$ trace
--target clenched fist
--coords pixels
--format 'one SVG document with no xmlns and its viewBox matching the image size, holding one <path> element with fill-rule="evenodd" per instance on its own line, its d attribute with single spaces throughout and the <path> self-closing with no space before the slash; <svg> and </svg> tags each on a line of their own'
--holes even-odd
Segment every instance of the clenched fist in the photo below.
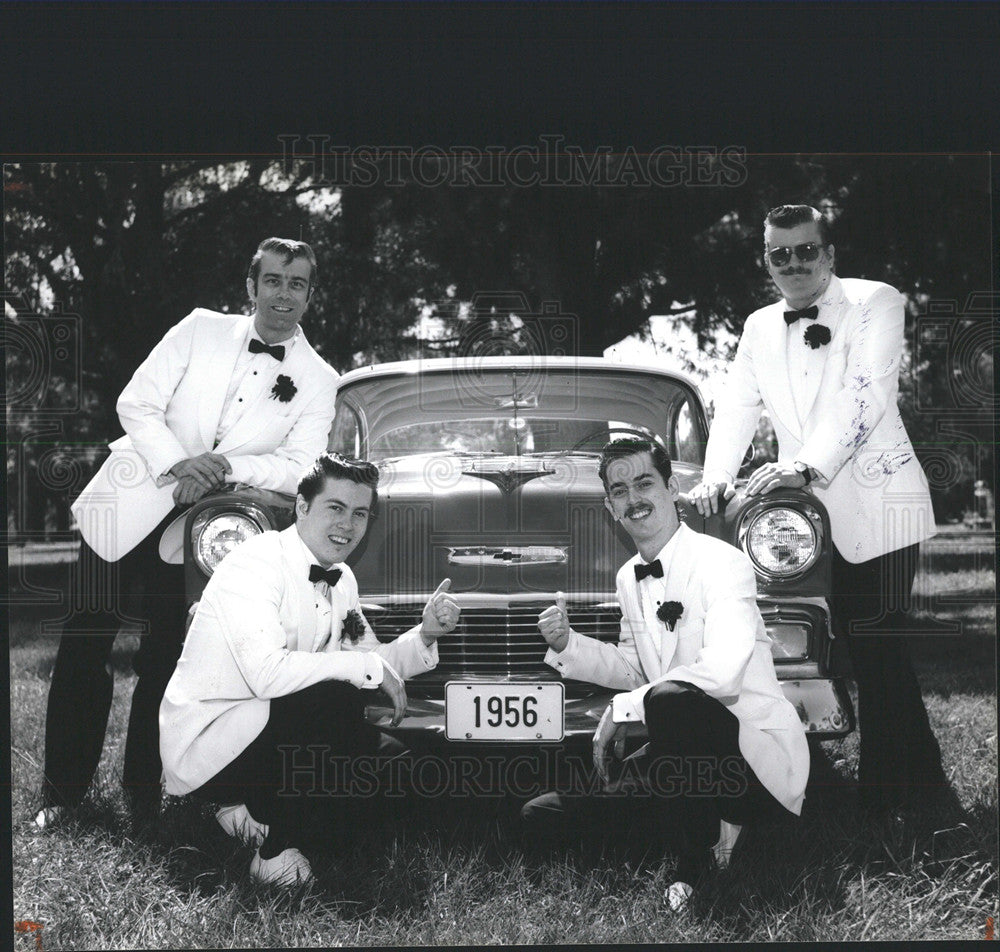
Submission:
<svg viewBox="0 0 1000 952">
<path fill-rule="evenodd" d="M 544 639 L 554 651 L 559 652 L 563 651 L 568 643 L 570 629 L 564 594 L 560 592 L 556 592 L 556 604 L 548 608 L 538 616 L 538 627 Z"/>
</svg>

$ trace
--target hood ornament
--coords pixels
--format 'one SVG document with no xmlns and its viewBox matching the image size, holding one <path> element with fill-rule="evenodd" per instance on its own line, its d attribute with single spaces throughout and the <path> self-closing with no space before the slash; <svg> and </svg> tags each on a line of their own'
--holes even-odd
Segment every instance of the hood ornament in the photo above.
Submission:
<svg viewBox="0 0 1000 952">
<path fill-rule="evenodd" d="M 531 480 L 542 476 L 555 474 L 555 470 L 548 467 L 538 460 L 483 460 L 473 463 L 470 468 L 462 470 L 463 474 L 486 480 L 495 484 L 505 494 L 509 494 L 522 485 Z"/>
</svg>

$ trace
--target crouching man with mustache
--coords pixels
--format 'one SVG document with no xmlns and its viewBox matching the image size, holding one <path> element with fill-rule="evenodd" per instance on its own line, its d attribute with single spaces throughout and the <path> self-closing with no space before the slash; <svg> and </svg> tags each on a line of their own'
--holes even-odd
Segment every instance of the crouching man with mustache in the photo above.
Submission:
<svg viewBox="0 0 1000 952">
<path fill-rule="evenodd" d="M 768 638 L 757 606 L 755 576 L 749 559 L 735 547 L 681 525 L 676 504 L 680 490 L 665 451 L 656 442 L 617 440 L 605 446 L 599 469 L 606 493 L 605 506 L 633 539 L 639 552 L 617 574 L 617 594 L 623 617 L 618 644 L 604 643 L 570 629 L 562 600 L 539 615 L 538 627 L 550 647 L 545 660 L 564 676 L 620 690 L 602 716 L 593 740 L 593 766 L 607 784 L 612 753 L 623 748 L 627 724 L 643 722 L 650 736 L 644 769 L 656 811 L 669 811 L 669 826 L 679 835 L 677 876 L 665 894 L 672 910 L 681 910 L 714 860 L 725 866 L 743 825 L 767 814 L 800 813 L 809 771 L 809 755 L 804 729 L 793 706 L 786 700 L 776 678 Z M 578 799 L 551 792 L 528 802 L 521 813 L 527 823 L 540 828 L 565 821 L 586 806 Z M 619 807 L 628 800 L 602 796 L 603 807 Z"/>
<path fill-rule="evenodd" d="M 325 453 L 299 482 L 294 524 L 282 532 L 270 531 L 246 541 L 226 557 L 206 586 L 160 709 L 160 737 L 167 792 L 176 795 L 191 793 L 222 805 L 216 819 L 230 835 L 261 843 L 250 865 L 251 876 L 260 881 L 289 886 L 312 879 L 311 865 L 301 851 L 334 815 L 350 811 L 344 790 L 326 782 L 318 758 L 352 762 L 359 757 L 392 757 L 404 752 L 401 744 L 363 719 L 366 695 L 377 690 L 389 697 L 394 709 L 393 726 L 400 724 L 407 707 L 404 679 L 436 667 L 438 636 L 455 628 L 460 611 L 444 580 L 425 606 L 421 624 L 387 644 L 380 644 L 360 608 L 356 578 L 344 561 L 364 537 L 377 501 L 378 470 L 374 464 Z M 302 765 L 312 763 L 312 780 Z"/>
</svg>

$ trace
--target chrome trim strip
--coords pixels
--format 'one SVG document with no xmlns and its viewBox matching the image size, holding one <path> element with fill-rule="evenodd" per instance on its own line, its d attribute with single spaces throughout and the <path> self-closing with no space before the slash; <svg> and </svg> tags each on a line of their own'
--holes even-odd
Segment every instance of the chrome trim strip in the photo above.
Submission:
<svg viewBox="0 0 1000 952">
<path fill-rule="evenodd" d="M 503 565 L 507 567 L 529 564 L 541 565 L 546 564 L 565 564 L 568 560 L 568 554 L 565 548 L 557 546 L 549 546 L 528 545 L 526 546 L 484 546 L 450 547 L 448 551 L 448 564 L 464 565 L 489 566 Z"/>
</svg>

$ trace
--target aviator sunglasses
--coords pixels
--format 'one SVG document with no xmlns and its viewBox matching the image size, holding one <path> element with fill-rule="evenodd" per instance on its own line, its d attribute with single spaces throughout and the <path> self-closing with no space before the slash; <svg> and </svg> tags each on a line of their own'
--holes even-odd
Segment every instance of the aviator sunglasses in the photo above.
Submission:
<svg viewBox="0 0 1000 952">
<path fill-rule="evenodd" d="M 808 242 L 791 247 L 785 246 L 768 249 L 765 254 L 773 267 L 783 267 L 789 263 L 793 253 L 800 262 L 804 263 L 816 261 L 823 246 L 814 242 Z"/>
</svg>

